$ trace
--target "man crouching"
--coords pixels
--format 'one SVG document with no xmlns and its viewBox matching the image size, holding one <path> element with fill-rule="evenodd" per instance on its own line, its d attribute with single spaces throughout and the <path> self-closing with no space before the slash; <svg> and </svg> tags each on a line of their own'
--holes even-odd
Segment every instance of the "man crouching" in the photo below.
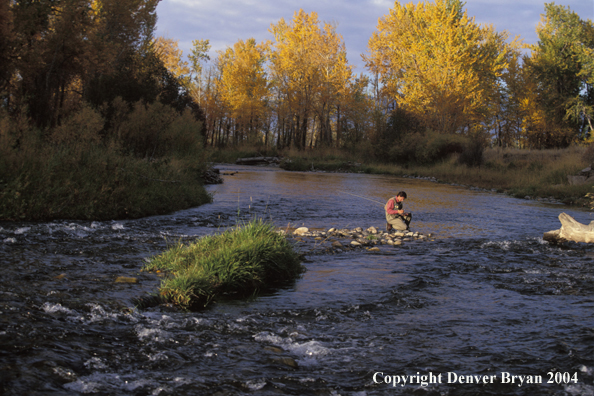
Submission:
<svg viewBox="0 0 594 396">
<path fill-rule="evenodd" d="M 413 214 L 408 213 L 404 213 L 403 208 L 402 202 L 407 198 L 406 192 L 400 191 L 396 196 L 388 200 L 385 206 L 386 217 L 387 223 L 386 227 L 387 231 L 391 231 L 393 228 L 397 230 L 409 230 L 409 225 Z"/>
</svg>

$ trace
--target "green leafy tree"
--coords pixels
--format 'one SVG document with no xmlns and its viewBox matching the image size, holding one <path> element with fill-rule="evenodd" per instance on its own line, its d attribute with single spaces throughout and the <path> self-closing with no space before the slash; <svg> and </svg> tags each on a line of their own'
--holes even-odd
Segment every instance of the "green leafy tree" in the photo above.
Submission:
<svg viewBox="0 0 594 396">
<path fill-rule="evenodd" d="M 594 99 L 593 85 L 594 81 L 594 25 L 591 20 L 584 20 L 569 8 L 553 3 L 546 3 L 545 12 L 537 29 L 539 40 L 537 44 L 530 46 L 532 53 L 527 62 L 533 77 L 537 84 L 536 88 L 538 99 L 534 106 L 539 106 L 544 114 L 541 132 L 550 135 L 566 135 L 564 139 L 549 139 L 557 145 L 566 145 L 574 139 L 582 140 L 591 136 Z"/>
</svg>

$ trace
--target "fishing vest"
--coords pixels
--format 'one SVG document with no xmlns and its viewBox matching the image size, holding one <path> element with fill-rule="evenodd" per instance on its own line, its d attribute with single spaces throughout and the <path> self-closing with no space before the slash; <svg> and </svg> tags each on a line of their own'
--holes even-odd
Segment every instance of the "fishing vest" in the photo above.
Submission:
<svg viewBox="0 0 594 396">
<path fill-rule="evenodd" d="M 389 199 L 385 206 L 385 210 L 387 213 L 387 208 L 390 201 L 391 200 L 395 201 L 394 202 L 394 210 L 402 210 L 403 205 L 402 204 L 401 202 L 397 202 L 396 197 L 394 197 Z"/>
</svg>

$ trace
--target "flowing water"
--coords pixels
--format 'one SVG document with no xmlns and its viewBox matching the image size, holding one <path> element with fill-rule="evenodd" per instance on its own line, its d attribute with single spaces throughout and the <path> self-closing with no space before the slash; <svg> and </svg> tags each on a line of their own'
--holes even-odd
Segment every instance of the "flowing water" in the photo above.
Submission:
<svg viewBox="0 0 594 396">
<path fill-rule="evenodd" d="M 543 233 L 561 227 L 557 217 L 563 210 L 585 224 L 592 220 L 588 212 L 419 180 L 355 174 L 291 173 L 269 168 L 222 166 L 223 170 L 240 171 L 211 188 L 214 203 L 168 215 L 125 221 L 94 222 L 0 223 L 0 393 L 11 395 L 79 394 L 124 395 L 374 395 L 408 394 L 437 395 L 594 395 L 594 254 L 589 244 L 550 245 L 542 240 Z M 409 193 L 404 207 L 413 213 L 412 230 L 435 234 L 434 241 L 409 241 L 398 247 L 383 245 L 378 253 L 362 250 L 324 253 L 319 241 L 299 243 L 298 247 L 306 254 L 306 273 L 289 287 L 250 300 L 219 302 L 202 312 L 181 312 L 166 306 L 135 310 L 133 300 L 158 290 L 159 275 L 139 271 L 147 258 L 166 249 L 168 243 L 214 233 L 252 216 L 265 217 L 280 227 L 306 226 L 315 229 L 385 227 L 382 205 L 346 193 L 355 194 L 382 202 L 402 189 Z M 118 276 L 135 277 L 139 283 L 116 283 Z"/>
</svg>

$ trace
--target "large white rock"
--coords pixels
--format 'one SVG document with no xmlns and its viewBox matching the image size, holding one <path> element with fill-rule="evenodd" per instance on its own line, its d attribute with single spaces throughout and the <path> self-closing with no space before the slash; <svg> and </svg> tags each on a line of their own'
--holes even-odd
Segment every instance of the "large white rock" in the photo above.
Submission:
<svg viewBox="0 0 594 396">
<path fill-rule="evenodd" d="M 594 220 L 587 225 L 580 223 L 570 216 L 565 213 L 560 213 L 559 218 L 562 225 L 559 230 L 550 231 L 544 234 L 543 239 L 544 239 L 550 242 L 558 242 L 569 241 L 590 243 L 594 242 Z"/>
<path fill-rule="evenodd" d="M 306 227 L 300 227 L 296 229 L 295 229 L 293 233 L 296 235 L 300 235 L 301 236 L 307 234 L 309 231 L 310 230 Z"/>
</svg>

